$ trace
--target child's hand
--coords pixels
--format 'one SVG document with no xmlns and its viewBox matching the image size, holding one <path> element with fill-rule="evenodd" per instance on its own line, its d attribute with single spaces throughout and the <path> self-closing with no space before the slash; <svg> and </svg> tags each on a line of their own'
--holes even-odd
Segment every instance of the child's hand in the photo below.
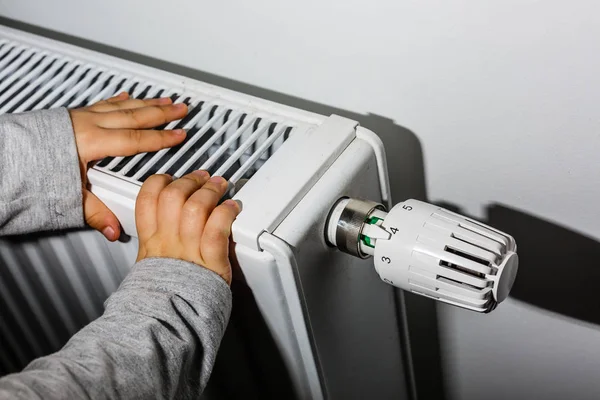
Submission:
<svg viewBox="0 0 600 400">
<path fill-rule="evenodd" d="M 87 169 L 89 163 L 110 156 L 128 156 L 143 152 L 151 152 L 179 144 L 185 137 L 185 131 L 162 131 L 149 129 L 184 117 L 187 113 L 187 106 L 183 104 L 173 105 L 170 98 L 143 100 L 129 99 L 127 92 L 84 108 L 69 110 L 74 130 L 79 157 L 83 187 L 83 205 L 86 222 L 92 227 L 103 233 L 109 241 L 117 240 L 120 235 L 120 225 L 115 215 L 94 195 L 87 188 Z"/>
<path fill-rule="evenodd" d="M 231 279 L 231 267 L 229 259 L 229 239 L 232 224 L 240 211 L 239 205 L 234 200 L 228 200 L 217 206 L 218 202 L 227 190 L 227 181 L 219 176 L 210 178 L 206 171 L 196 171 L 174 181 L 169 175 L 153 175 L 146 180 L 138 194 L 135 213 L 139 244 L 138 261 L 145 258 L 164 257 L 180 259 L 200 265 L 218 274 L 230 285 Z"/>
</svg>

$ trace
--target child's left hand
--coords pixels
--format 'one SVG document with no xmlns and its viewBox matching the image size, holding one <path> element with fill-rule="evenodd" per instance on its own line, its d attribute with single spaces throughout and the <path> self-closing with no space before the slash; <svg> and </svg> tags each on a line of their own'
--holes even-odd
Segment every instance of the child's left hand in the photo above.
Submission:
<svg viewBox="0 0 600 400">
<path fill-rule="evenodd" d="M 117 96 L 84 108 L 69 110 L 74 130 L 80 165 L 83 188 L 83 205 L 86 222 L 92 227 L 103 233 L 108 240 L 115 241 L 120 235 L 120 225 L 115 215 L 93 194 L 87 188 L 87 171 L 89 163 L 110 156 L 128 156 L 144 152 L 150 152 L 174 146 L 182 142 L 187 134 L 183 130 L 171 131 L 154 130 L 150 129 L 182 118 L 188 113 L 186 104 L 173 105 L 170 98 L 142 100 L 130 99 L 127 93 L 122 93 Z"/>
</svg>

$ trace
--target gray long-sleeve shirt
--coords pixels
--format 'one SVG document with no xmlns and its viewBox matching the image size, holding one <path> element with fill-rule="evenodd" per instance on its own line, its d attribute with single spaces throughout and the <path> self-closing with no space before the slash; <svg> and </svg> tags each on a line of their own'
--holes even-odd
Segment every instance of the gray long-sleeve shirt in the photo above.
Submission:
<svg viewBox="0 0 600 400">
<path fill-rule="evenodd" d="M 60 351 L 33 361 L 21 372 L 0 378 L 0 399 L 68 399 L 91 398 L 97 399 L 198 398 L 206 385 L 231 312 L 231 293 L 229 287 L 219 276 L 205 268 L 181 260 L 154 258 L 137 263 L 115 293 L 106 301 L 104 314 L 75 334 Z M 83 226 L 82 193 L 77 151 L 69 114 L 65 108 L 24 114 L 0 116 L 0 235 L 12 235 L 44 230 L 53 230 Z"/>
</svg>

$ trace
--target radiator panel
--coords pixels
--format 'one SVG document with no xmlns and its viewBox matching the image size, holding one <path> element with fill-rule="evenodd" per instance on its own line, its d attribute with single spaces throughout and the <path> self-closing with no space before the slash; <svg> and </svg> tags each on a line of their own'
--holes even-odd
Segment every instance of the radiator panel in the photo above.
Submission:
<svg viewBox="0 0 600 400">
<path fill-rule="evenodd" d="M 32 359 L 56 351 L 79 329 L 102 313 L 104 300 L 116 289 L 135 259 L 137 250 L 135 239 L 128 243 L 109 243 L 100 233 L 89 231 L 80 231 L 61 234 L 32 235 L 0 239 L 0 297 L 2 313 L 2 322 L 0 330 L 0 339 L 3 355 L 0 359 L 1 368 L 6 372 L 19 370 Z"/>
</svg>

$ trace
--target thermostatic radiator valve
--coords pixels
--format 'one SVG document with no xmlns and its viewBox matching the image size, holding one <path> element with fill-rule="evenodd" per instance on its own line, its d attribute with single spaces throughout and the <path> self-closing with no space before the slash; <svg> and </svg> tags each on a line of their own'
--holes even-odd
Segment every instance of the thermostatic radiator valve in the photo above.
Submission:
<svg viewBox="0 0 600 400">
<path fill-rule="evenodd" d="M 334 205 L 329 216 L 326 233 L 328 243 L 347 253 L 360 258 L 373 257 L 376 270 L 382 280 L 397 287 L 444 302 L 479 312 L 490 312 L 508 296 L 514 282 L 518 267 L 515 241 L 510 235 L 470 219 L 436 206 L 416 200 L 408 200 L 398 204 L 387 212 L 383 206 L 374 202 L 356 199 L 342 198 Z"/>
</svg>

